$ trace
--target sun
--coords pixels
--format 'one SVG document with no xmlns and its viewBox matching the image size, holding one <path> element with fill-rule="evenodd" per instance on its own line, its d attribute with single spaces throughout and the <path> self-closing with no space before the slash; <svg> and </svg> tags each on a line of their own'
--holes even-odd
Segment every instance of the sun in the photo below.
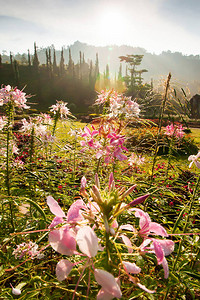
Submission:
<svg viewBox="0 0 200 300">
<path fill-rule="evenodd" d="M 124 35 L 128 25 L 127 21 L 120 10 L 110 7 L 105 8 L 107 9 L 102 10 L 98 18 L 98 28 L 97 32 L 102 38 L 105 42 L 114 42 L 118 41 L 120 44 L 120 38 Z"/>
</svg>

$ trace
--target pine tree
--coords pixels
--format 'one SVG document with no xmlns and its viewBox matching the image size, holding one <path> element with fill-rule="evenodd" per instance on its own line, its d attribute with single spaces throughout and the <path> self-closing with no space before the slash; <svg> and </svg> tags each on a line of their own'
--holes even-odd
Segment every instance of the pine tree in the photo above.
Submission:
<svg viewBox="0 0 200 300">
<path fill-rule="evenodd" d="M 100 76 L 99 71 L 99 64 L 98 53 L 96 53 L 95 69 L 95 79 L 99 78 L 99 74 Z"/>
<path fill-rule="evenodd" d="M 31 66 L 31 61 L 30 52 L 28 48 L 28 64 L 30 68 Z"/>
<path fill-rule="evenodd" d="M 33 63 L 33 67 L 36 72 L 40 71 L 39 70 L 39 62 L 38 58 L 37 51 L 36 43 L 34 43 L 34 52 Z"/>
<path fill-rule="evenodd" d="M 109 67 L 108 63 L 106 66 L 106 71 L 105 75 L 106 79 L 110 79 Z"/>
<path fill-rule="evenodd" d="M 80 57 L 79 70 L 79 76 L 82 81 L 82 55 L 81 50 L 79 53 Z"/>
<path fill-rule="evenodd" d="M 93 86 L 93 64 L 91 59 L 90 63 L 89 74 L 89 84 L 92 88 Z"/>
<path fill-rule="evenodd" d="M 69 47 L 69 55 L 68 70 L 68 74 L 72 77 L 74 77 L 73 65 L 74 65 L 71 54 L 71 50 Z"/>
<path fill-rule="evenodd" d="M 48 55 L 49 59 L 49 63 L 50 71 L 52 67 L 51 54 L 51 49 L 49 47 Z"/>
<path fill-rule="evenodd" d="M 56 55 L 55 48 L 52 50 L 54 51 L 53 54 L 53 73 L 56 74 L 58 73 L 58 70 L 56 60 Z"/>
<path fill-rule="evenodd" d="M 14 72 L 16 85 L 19 86 L 19 71 L 18 64 L 16 60 L 14 60 Z"/>
<path fill-rule="evenodd" d="M 118 75 L 118 80 L 121 80 L 122 78 L 122 64 L 120 62 L 120 65 Z"/>
<path fill-rule="evenodd" d="M 65 72 L 64 57 L 64 53 L 63 46 L 61 52 L 60 67 L 60 75 L 63 76 Z"/>
<path fill-rule="evenodd" d="M 45 52 L 46 56 L 46 65 L 48 69 L 49 66 L 49 61 L 48 50 L 46 48 Z"/>
<path fill-rule="evenodd" d="M 10 53 L 10 63 L 12 66 L 13 62 L 13 56 L 11 52 Z"/>
</svg>

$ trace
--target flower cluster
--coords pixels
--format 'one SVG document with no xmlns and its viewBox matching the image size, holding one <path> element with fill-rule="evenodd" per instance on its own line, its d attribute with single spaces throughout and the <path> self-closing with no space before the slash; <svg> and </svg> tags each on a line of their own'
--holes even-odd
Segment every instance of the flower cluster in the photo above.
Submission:
<svg viewBox="0 0 200 300">
<path fill-rule="evenodd" d="M 145 158 L 140 155 L 139 156 L 134 153 L 132 153 L 130 158 L 128 160 L 128 164 L 131 166 L 138 166 L 144 163 L 145 159 Z"/>
<path fill-rule="evenodd" d="M 15 255 L 15 258 L 21 259 L 25 256 L 31 257 L 32 258 L 36 257 L 40 259 L 41 258 L 43 257 L 43 254 L 39 253 L 41 252 L 36 249 L 38 249 L 38 245 L 37 244 L 30 241 L 29 243 L 22 243 L 16 246 L 18 247 L 13 251 L 13 255 Z"/>
<path fill-rule="evenodd" d="M 127 159 L 127 156 L 123 154 L 123 151 L 128 151 L 126 147 L 123 145 L 125 141 L 125 137 L 117 133 L 117 130 L 113 129 L 109 126 L 105 125 L 101 125 L 97 131 L 93 125 L 92 128 L 92 132 L 87 125 L 84 129 L 84 130 L 81 135 L 84 139 L 80 143 L 83 148 L 82 151 L 85 151 L 86 149 L 90 149 L 94 150 L 96 154 L 95 155 L 97 159 L 104 157 L 104 160 L 106 164 L 112 162 L 116 159 L 122 161 Z"/>
<path fill-rule="evenodd" d="M 49 110 L 55 114 L 58 114 L 59 115 L 61 119 L 67 119 L 68 116 L 72 114 L 71 113 L 67 107 L 67 104 L 69 104 L 62 101 L 56 101 L 58 102 L 50 107 L 51 109 Z"/>
<path fill-rule="evenodd" d="M 141 273 L 141 269 L 133 260 L 134 255 L 145 255 L 145 253 L 152 253 L 156 256 L 158 264 L 163 266 L 165 279 L 169 276 L 168 264 L 165 256 L 169 255 L 174 249 L 174 241 L 167 239 L 163 239 L 151 236 L 169 237 L 166 231 L 159 223 L 152 222 L 148 214 L 135 206 L 145 201 L 149 194 L 140 197 L 133 200 L 127 204 L 123 200 L 135 190 L 135 185 L 131 187 L 126 191 L 122 188 L 116 188 L 112 172 L 109 178 L 109 187 L 101 192 L 98 175 L 95 176 L 95 184 L 90 191 L 90 195 L 86 190 L 86 178 L 82 177 L 80 193 L 85 200 L 79 199 L 72 204 L 66 214 L 55 200 L 50 196 L 47 197 L 47 203 L 51 211 L 55 216 L 50 226 L 49 243 L 53 249 L 63 255 L 76 257 L 82 260 L 73 262 L 73 259 L 63 259 L 58 262 L 56 269 L 56 276 L 59 281 L 66 279 L 74 266 L 80 263 L 85 263 L 82 267 L 83 271 L 78 281 L 75 292 L 86 268 L 89 268 L 89 272 L 94 274 L 96 281 L 101 287 L 97 296 L 98 300 L 105 299 L 122 298 L 122 293 L 120 286 L 120 278 L 126 277 L 138 287 L 149 293 L 154 293 L 156 290 L 149 290 L 145 285 L 141 284 L 139 278 L 132 275 Z M 135 250 L 133 257 L 129 256 L 131 261 L 127 261 L 127 255 L 122 253 L 118 258 L 119 262 L 118 276 L 116 279 L 111 273 L 106 270 L 99 268 L 103 253 L 107 253 L 107 264 L 113 265 L 109 254 L 114 255 L 113 249 L 121 249 L 122 241 L 130 255 Z M 135 214 L 135 218 L 139 218 L 139 228 L 131 224 L 119 225 L 117 219 L 124 211 Z M 143 240 L 140 246 L 133 245 L 137 237 Z M 113 272 L 117 272 L 112 266 Z M 124 254 L 126 259 L 122 259 Z"/>
<path fill-rule="evenodd" d="M 167 126 L 166 125 L 165 132 L 166 135 L 174 137 L 179 138 L 181 139 L 184 135 L 186 133 L 184 133 L 182 125 L 177 126 L 172 124 L 171 124 Z"/>
<path fill-rule="evenodd" d="M 190 161 L 189 167 L 190 169 L 193 163 L 194 163 L 199 170 L 200 168 L 200 161 L 199 163 L 198 159 L 200 156 L 200 151 L 196 154 L 198 155 L 191 155 L 188 157 L 188 161 Z"/>
<path fill-rule="evenodd" d="M 5 116 L 1 117 L 0 115 L 0 130 L 4 130 L 3 129 L 7 123 L 7 118 Z"/>
<path fill-rule="evenodd" d="M 26 135 L 34 133 L 35 136 L 40 138 L 43 142 L 51 142 L 54 140 L 49 129 L 48 131 L 47 125 L 43 125 L 51 123 L 51 119 L 47 116 L 40 115 L 36 117 L 29 117 L 29 118 L 28 122 L 25 118 L 21 121 L 22 123 L 21 132 Z"/>
<path fill-rule="evenodd" d="M 30 107 L 26 105 L 27 99 L 30 96 L 28 96 L 22 91 L 16 88 L 16 87 L 14 88 L 9 85 L 5 86 L 0 89 L 0 106 L 2 106 L 7 104 L 10 102 L 12 102 L 13 103 L 15 107 L 17 107 L 21 109 L 23 108 L 26 109 L 30 108 Z"/>
<path fill-rule="evenodd" d="M 115 118 L 119 117 L 121 119 L 131 118 L 138 117 L 140 112 L 140 109 L 138 103 L 133 100 L 131 100 L 131 97 L 127 97 L 123 96 L 112 90 L 111 91 L 103 90 L 98 96 L 97 100 L 95 102 L 96 105 L 101 105 L 102 103 L 106 109 L 106 114 L 107 112 L 109 118 Z"/>
</svg>

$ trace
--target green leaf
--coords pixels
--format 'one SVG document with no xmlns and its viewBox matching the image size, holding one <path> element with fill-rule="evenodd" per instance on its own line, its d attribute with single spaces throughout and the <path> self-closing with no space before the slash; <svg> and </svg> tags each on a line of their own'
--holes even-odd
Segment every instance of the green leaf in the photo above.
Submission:
<svg viewBox="0 0 200 300">
<path fill-rule="evenodd" d="M 172 232 L 172 234 L 176 231 L 176 227 L 177 228 L 179 224 L 182 219 L 182 217 L 184 213 L 186 207 L 184 207 L 180 213 L 174 225 Z"/>
<path fill-rule="evenodd" d="M 17 289 L 21 289 L 20 290 L 28 283 L 24 282 L 19 283 L 15 288 Z"/>
<path fill-rule="evenodd" d="M 44 210 L 34 201 L 30 199 L 26 198 L 25 200 L 35 207 L 36 210 L 41 214 L 45 221 L 46 221 L 46 216 Z"/>
<path fill-rule="evenodd" d="M 196 279 L 200 280 L 200 274 L 193 273 L 188 271 L 184 271 L 184 273 L 185 273 L 191 277 Z"/>
</svg>

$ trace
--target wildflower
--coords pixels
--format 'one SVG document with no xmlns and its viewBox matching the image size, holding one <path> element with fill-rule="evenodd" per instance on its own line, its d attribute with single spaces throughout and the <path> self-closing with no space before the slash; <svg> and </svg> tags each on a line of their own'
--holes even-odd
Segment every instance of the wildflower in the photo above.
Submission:
<svg viewBox="0 0 200 300">
<path fill-rule="evenodd" d="M 12 290 L 12 294 L 17 296 L 21 294 L 21 290 L 13 287 L 11 283 L 10 283 Z"/>
<path fill-rule="evenodd" d="M 26 105 L 27 99 L 27 98 L 31 96 L 28 96 L 22 91 L 16 88 L 16 87 L 14 88 L 9 85 L 5 86 L 0 89 L 0 106 L 8 104 L 10 102 L 12 102 L 14 105 L 15 106 L 21 109 L 22 108 L 26 109 L 30 108 L 30 107 Z"/>
<path fill-rule="evenodd" d="M 162 239 L 164 240 L 159 239 L 149 238 L 144 240 L 140 247 L 141 253 L 146 252 L 151 253 L 155 253 L 157 259 L 158 265 L 162 264 L 164 271 L 164 278 L 167 279 L 169 275 L 168 263 L 165 257 L 166 256 L 170 254 L 174 251 L 174 242 L 171 240 Z M 150 245 L 150 246 L 147 245 L 151 244 Z"/>
<path fill-rule="evenodd" d="M 177 138 L 181 138 L 183 137 L 185 133 L 184 133 L 182 125 L 176 126 L 172 125 L 174 124 L 169 124 L 171 125 L 166 126 L 165 130 L 165 134 L 169 136 L 175 136 Z"/>
<path fill-rule="evenodd" d="M 200 150 L 195 157 L 195 155 L 191 155 L 188 157 L 188 161 L 191 161 L 190 165 L 189 163 L 189 168 L 191 168 L 191 167 L 194 162 L 196 166 L 199 170 L 200 166 L 200 161 L 199 163 L 198 159 L 200 156 Z"/>
<path fill-rule="evenodd" d="M 51 111 L 55 114 L 59 114 L 61 119 L 65 119 L 69 116 L 67 115 L 71 115 L 71 113 L 67 107 L 67 104 L 69 104 L 62 101 L 57 101 L 57 103 L 56 104 L 51 106 L 50 109 L 51 107 L 50 111 Z"/>
<path fill-rule="evenodd" d="M 115 279 L 113 275 L 106 271 L 101 269 L 95 269 L 94 273 L 97 283 L 102 286 L 102 288 L 99 292 L 97 296 L 97 298 L 98 300 L 103 299 L 101 300 L 105 299 L 120 298 L 122 297 L 122 294 L 119 286 L 116 279 Z M 107 297 L 110 296 L 109 298 Z"/>
<path fill-rule="evenodd" d="M 1 117 L 0 115 L 0 130 L 2 130 L 7 123 L 7 118 L 5 116 Z"/>
<path fill-rule="evenodd" d="M 30 241 L 29 243 L 22 243 L 18 245 L 16 249 L 14 249 L 13 254 L 14 254 L 16 259 L 19 258 L 20 260 L 23 256 L 27 255 L 32 258 L 34 258 L 36 256 L 38 258 L 40 258 L 40 251 L 36 250 L 38 249 L 38 245 L 37 244 Z"/>
<path fill-rule="evenodd" d="M 132 153 L 131 156 L 128 161 L 128 164 L 131 166 L 135 165 L 136 166 L 143 164 L 145 160 L 145 158 L 140 156 L 140 155 L 138 156 L 134 153 Z"/>
</svg>

